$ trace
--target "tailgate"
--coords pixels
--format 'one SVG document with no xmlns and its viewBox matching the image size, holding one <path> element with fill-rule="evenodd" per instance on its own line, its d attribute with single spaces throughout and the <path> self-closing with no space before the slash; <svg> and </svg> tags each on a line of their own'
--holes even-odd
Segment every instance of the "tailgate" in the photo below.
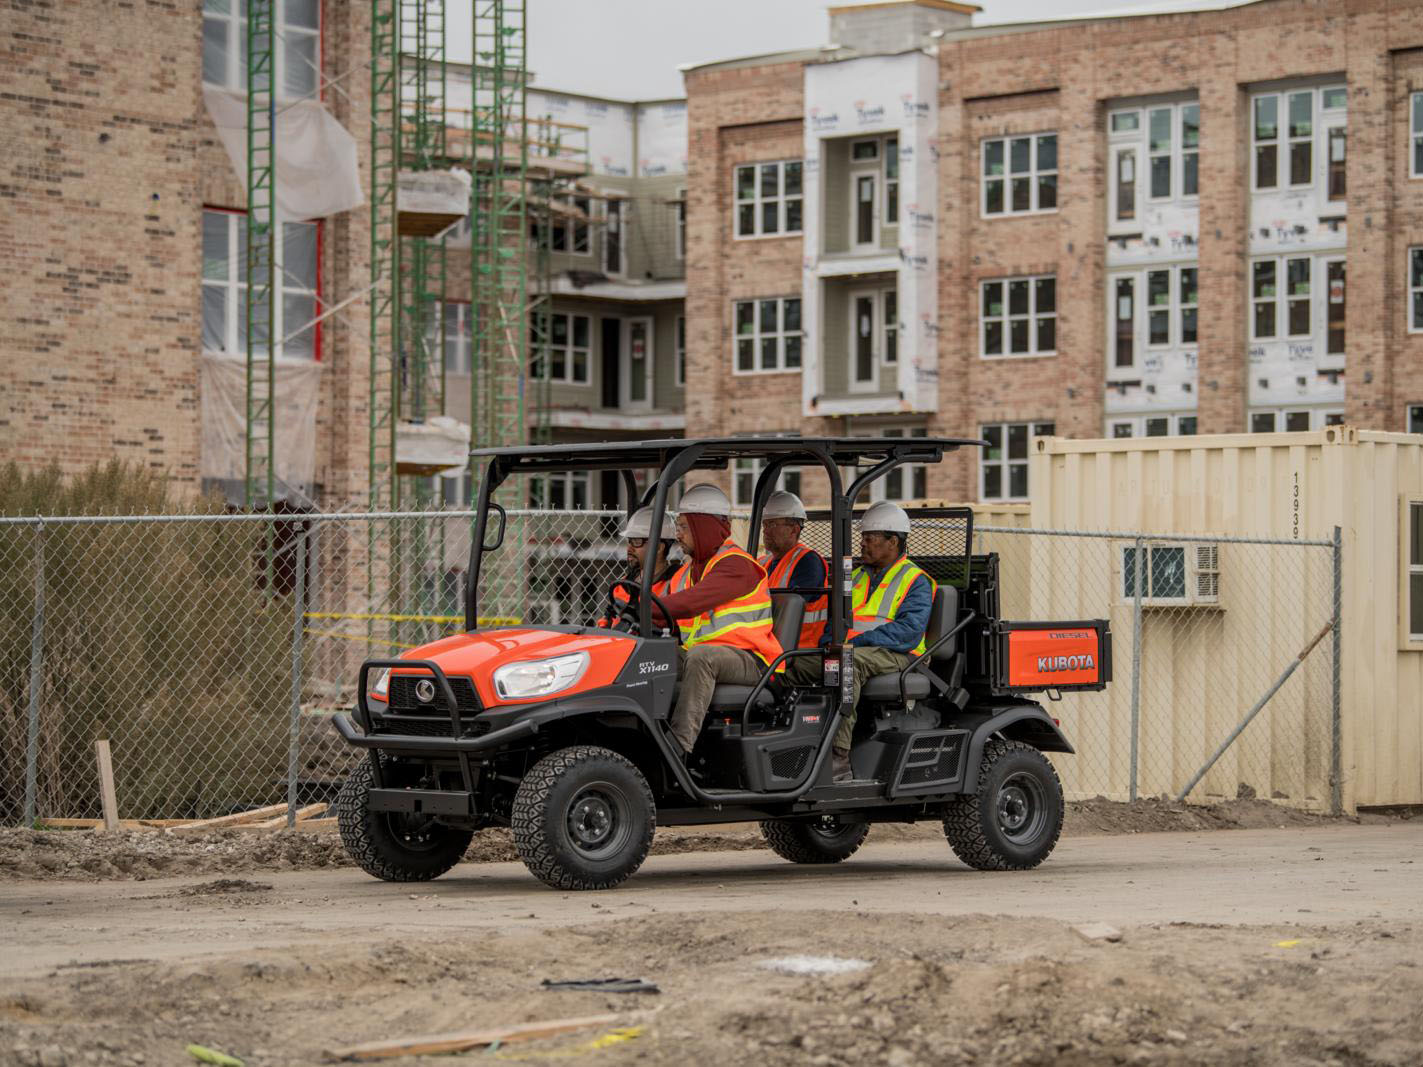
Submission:
<svg viewBox="0 0 1423 1067">
<path fill-rule="evenodd" d="M 996 693 L 1021 693 L 1054 690 L 1066 692 L 1102 690 L 1111 679 L 1111 632 L 1108 620 L 1080 620 L 1076 621 L 1025 622 L 1001 621 L 994 626 L 989 637 L 992 687 Z"/>
</svg>

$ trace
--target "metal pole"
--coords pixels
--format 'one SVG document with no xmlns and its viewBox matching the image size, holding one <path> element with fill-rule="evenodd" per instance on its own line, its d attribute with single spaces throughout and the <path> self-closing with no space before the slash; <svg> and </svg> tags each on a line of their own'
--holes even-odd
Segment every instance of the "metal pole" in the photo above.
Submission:
<svg viewBox="0 0 1423 1067">
<path fill-rule="evenodd" d="M 1133 613 L 1133 643 L 1130 720 L 1130 766 L 1129 799 L 1134 802 L 1138 795 L 1138 774 L 1142 616 L 1145 547 L 1143 539 L 1139 536 L 1135 539 L 1134 562 Z"/>
<path fill-rule="evenodd" d="M 297 781 L 299 762 L 302 679 L 302 647 L 304 623 L 307 558 L 307 533 L 298 524 L 296 540 L 296 570 L 293 612 L 291 653 L 291 689 L 288 762 L 287 813 L 287 827 L 294 827 L 298 800 Z"/>
<path fill-rule="evenodd" d="M 1341 713 L 1342 655 L 1342 532 L 1339 526 L 1333 528 L 1332 570 L 1333 574 L 1332 696 L 1331 729 L 1331 813 L 1337 815 L 1342 813 L 1342 717 Z"/>
<path fill-rule="evenodd" d="M 23 817 L 25 826 L 31 829 L 36 823 L 37 770 L 39 733 L 39 708 L 43 671 L 43 649 L 45 594 L 44 568 L 45 564 L 44 543 L 45 526 L 42 520 L 35 523 L 34 598 L 30 668 L 24 808 Z"/>
<path fill-rule="evenodd" d="M 1314 648 L 1336 624 L 1332 621 L 1325 625 L 1303 649 L 1245 716 L 1237 726 L 1196 773 L 1176 797 L 1178 803 L 1184 800 L 1196 785 L 1296 670 Z"/>
</svg>

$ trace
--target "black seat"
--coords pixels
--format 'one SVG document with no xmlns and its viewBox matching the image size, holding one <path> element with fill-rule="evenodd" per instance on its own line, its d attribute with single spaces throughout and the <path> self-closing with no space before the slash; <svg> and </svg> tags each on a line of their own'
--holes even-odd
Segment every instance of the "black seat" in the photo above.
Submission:
<svg viewBox="0 0 1423 1067">
<path fill-rule="evenodd" d="M 783 650 L 797 648 L 805 609 L 805 600 L 799 594 L 772 593 L 773 631 Z M 731 712 L 740 713 L 750 696 L 754 686 L 720 684 L 714 687 L 710 707 L 711 711 L 727 713 Z M 769 685 L 761 690 L 754 706 L 758 708 L 769 708 L 773 706 L 776 698 Z"/>
<path fill-rule="evenodd" d="M 954 586 L 940 585 L 932 605 L 925 638 L 925 647 L 929 647 L 957 624 L 959 590 Z M 898 672 L 875 676 L 864 683 L 861 689 L 861 699 L 876 702 L 898 702 L 900 698 L 900 681 Z M 951 682 L 960 643 L 961 633 L 935 651 L 925 663 L 946 683 Z M 933 689 L 930 678 L 918 668 L 905 678 L 904 695 L 911 700 L 927 698 Z"/>
</svg>

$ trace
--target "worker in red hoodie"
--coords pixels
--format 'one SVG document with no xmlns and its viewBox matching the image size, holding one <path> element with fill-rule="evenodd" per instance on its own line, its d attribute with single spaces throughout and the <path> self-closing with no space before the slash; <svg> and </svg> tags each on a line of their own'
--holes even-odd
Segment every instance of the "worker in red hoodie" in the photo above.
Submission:
<svg viewBox="0 0 1423 1067">
<path fill-rule="evenodd" d="M 730 501 L 715 485 L 696 485 L 683 494 L 675 527 L 677 538 L 690 563 L 691 586 L 659 598 L 686 633 L 679 661 L 680 694 L 672 715 L 671 731 L 685 754 L 695 746 L 716 683 L 753 686 L 782 650 L 772 628 L 772 602 L 765 568 L 730 539 Z M 654 607 L 655 621 L 668 626 L 660 610 Z"/>
</svg>

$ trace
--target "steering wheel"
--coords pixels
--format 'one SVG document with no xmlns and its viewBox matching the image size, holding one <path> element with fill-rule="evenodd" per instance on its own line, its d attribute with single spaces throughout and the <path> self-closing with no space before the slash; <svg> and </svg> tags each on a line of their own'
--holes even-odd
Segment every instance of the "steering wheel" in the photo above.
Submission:
<svg viewBox="0 0 1423 1067">
<path fill-rule="evenodd" d="M 636 634 L 640 632 L 640 614 L 636 599 L 642 592 L 640 585 L 626 579 L 617 579 L 612 582 L 609 588 L 607 614 L 611 615 L 617 605 L 612 591 L 621 586 L 629 591 L 629 599 L 622 607 L 618 614 L 618 624 L 626 623 L 626 632 Z M 683 643 L 681 628 L 657 595 L 648 591 L 651 601 L 671 623 L 670 629 L 679 647 Z"/>
</svg>

